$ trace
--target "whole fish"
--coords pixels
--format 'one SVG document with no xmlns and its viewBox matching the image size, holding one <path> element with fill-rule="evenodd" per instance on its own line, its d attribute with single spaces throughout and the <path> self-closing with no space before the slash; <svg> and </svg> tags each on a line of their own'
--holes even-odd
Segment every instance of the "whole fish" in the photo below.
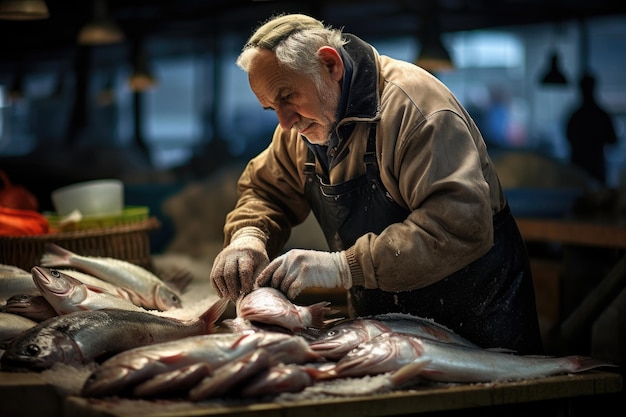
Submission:
<svg viewBox="0 0 626 417">
<path fill-rule="evenodd" d="M 49 319 L 58 315 L 52 306 L 42 295 L 18 294 L 9 298 L 4 306 L 0 307 L 0 311 L 16 314 L 30 319 L 39 322 Z"/>
<path fill-rule="evenodd" d="M 13 340 L 19 335 L 37 325 L 37 322 L 23 316 L 15 314 L 3 312 L 0 312 L 0 349 L 6 349 L 9 344 Z"/>
<path fill-rule="evenodd" d="M 403 374 L 399 380 L 407 381 L 414 377 L 443 382 L 485 382 L 515 380 L 539 378 L 558 374 L 575 373 L 606 366 L 616 366 L 608 362 L 582 356 L 551 357 L 543 356 L 525 356 L 441 342 L 399 333 L 389 332 L 380 335 L 356 347 L 337 362 L 332 373 L 338 377 L 359 377 L 397 371 Z M 415 369 L 415 375 L 411 374 L 410 369 Z"/>
<path fill-rule="evenodd" d="M 38 290 L 32 279 L 31 273 L 16 266 L 0 264 L 0 301 L 4 301 L 15 295 L 25 294 L 34 295 L 40 295 Z"/>
<path fill-rule="evenodd" d="M 316 337 L 328 324 L 325 320 L 327 315 L 336 313 L 336 311 L 329 308 L 329 302 L 321 302 L 308 306 L 300 306 L 293 303 L 280 291 L 271 287 L 261 287 L 239 298 L 236 304 L 236 314 L 238 319 L 281 327 L 295 334 L 307 337 Z"/>
<path fill-rule="evenodd" d="M 213 332 L 215 323 L 224 311 L 229 301 L 220 299 L 209 308 L 197 319 L 183 320 L 160 316 L 148 312 L 113 309 L 89 311 L 78 311 L 49 319 L 39 324 L 16 337 L 7 348 L 0 360 L 1 369 L 9 371 L 42 371 L 50 368 L 56 363 L 75 365 L 90 363 L 107 355 L 112 355 L 133 348 L 182 338 L 187 336 L 205 334 Z"/>
<path fill-rule="evenodd" d="M 134 304 L 149 309 L 157 309 L 163 311 L 183 307 L 177 291 L 151 272 L 140 266 L 120 259 L 105 257 L 82 256 L 47 241 L 39 266 L 50 267 L 68 267 L 75 268 L 123 288 L 128 292 Z"/>
<path fill-rule="evenodd" d="M 135 395 L 149 396 L 182 390 L 189 390 L 217 369 L 259 349 L 263 349 L 270 354 L 272 363 L 303 363 L 321 360 L 321 356 L 312 351 L 303 337 L 279 333 L 261 332 L 220 333 L 182 338 L 178 340 L 136 348 L 122 352 L 103 362 L 89 377 L 82 388 L 81 395 L 98 397 L 114 395 L 128 390 L 136 389 Z"/>
<path fill-rule="evenodd" d="M 449 343 L 453 343 L 478 349 L 478 346 L 444 326 L 438 324 L 431 320 L 407 314 L 395 313 L 389 313 L 375 316 L 350 319 L 336 323 L 309 344 L 312 349 L 328 359 L 337 360 L 360 344 L 386 332 L 398 332 L 431 339 Z"/>
<path fill-rule="evenodd" d="M 58 270 L 44 267 L 34 266 L 31 271 L 33 279 L 41 293 L 54 309 L 58 315 L 62 315 L 77 311 L 86 310 L 99 310 L 109 308 L 122 309 L 134 311 L 146 311 L 125 298 L 111 294 L 99 287 L 85 284 L 77 279 Z"/>
</svg>

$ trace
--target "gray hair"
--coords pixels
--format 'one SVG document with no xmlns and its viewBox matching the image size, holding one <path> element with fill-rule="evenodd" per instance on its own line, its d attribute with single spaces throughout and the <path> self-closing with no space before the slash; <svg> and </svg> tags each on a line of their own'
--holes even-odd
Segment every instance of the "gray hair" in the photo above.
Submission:
<svg viewBox="0 0 626 417">
<path fill-rule="evenodd" d="M 322 80 L 320 72 L 321 63 L 318 58 L 317 51 L 324 46 L 329 46 L 338 50 L 348 42 L 342 35 L 342 30 L 325 27 L 322 22 L 306 15 L 296 14 L 273 17 L 257 29 L 249 39 L 243 48 L 236 62 L 239 67 L 248 72 L 253 57 L 262 49 L 267 49 L 274 52 L 280 65 L 309 77 L 314 81 L 318 88 L 322 88 Z"/>
</svg>

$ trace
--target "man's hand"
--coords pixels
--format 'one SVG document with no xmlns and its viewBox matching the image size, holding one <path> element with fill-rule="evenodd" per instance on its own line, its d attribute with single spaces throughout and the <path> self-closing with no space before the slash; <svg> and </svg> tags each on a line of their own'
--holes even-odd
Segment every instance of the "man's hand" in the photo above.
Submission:
<svg viewBox="0 0 626 417">
<path fill-rule="evenodd" d="M 293 300 L 304 288 L 314 287 L 333 288 L 341 286 L 350 289 L 352 282 L 348 263 L 344 252 L 328 252 L 309 250 L 292 249 L 272 261 L 258 276 L 256 282 L 256 286 L 270 286 L 278 289 Z"/>
<path fill-rule="evenodd" d="M 242 229 L 235 234 L 231 243 L 218 254 L 214 262 L 210 277 L 212 285 L 220 297 L 229 297 L 234 303 L 241 296 L 252 291 L 255 277 L 269 264 L 269 260 L 265 244 L 266 238 L 262 231 L 255 227 L 247 227 Z"/>
</svg>

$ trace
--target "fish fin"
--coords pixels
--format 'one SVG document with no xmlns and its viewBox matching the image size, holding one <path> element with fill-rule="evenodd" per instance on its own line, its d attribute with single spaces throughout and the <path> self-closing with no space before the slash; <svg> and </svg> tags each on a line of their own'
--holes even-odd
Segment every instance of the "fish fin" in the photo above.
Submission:
<svg viewBox="0 0 626 417">
<path fill-rule="evenodd" d="M 40 265 L 45 267 L 58 266 L 70 266 L 69 258 L 75 254 L 70 251 L 65 249 L 58 245 L 51 242 L 46 242 L 44 246 L 44 251 L 40 260 Z"/>
<path fill-rule="evenodd" d="M 230 300 L 226 297 L 219 299 L 207 310 L 200 316 L 200 319 L 206 323 L 207 327 L 206 331 L 210 334 L 215 332 L 216 328 L 215 324 L 222 315 L 226 309 Z"/>
<path fill-rule="evenodd" d="M 572 355 L 567 357 L 575 366 L 575 370 L 572 372 L 581 372 L 589 370 L 600 367 L 617 367 L 619 366 L 608 361 L 595 359 L 590 357 L 578 355 Z"/>
<path fill-rule="evenodd" d="M 393 387 L 398 387 L 405 384 L 419 376 L 423 370 L 427 365 L 431 363 L 431 359 L 419 359 L 401 367 L 390 375 L 389 381 Z"/>
<path fill-rule="evenodd" d="M 330 302 L 326 301 L 322 301 L 311 305 L 307 307 L 311 315 L 311 327 L 320 328 L 324 328 L 325 324 L 326 316 L 331 314 L 335 314 L 337 311 L 329 308 Z"/>
</svg>

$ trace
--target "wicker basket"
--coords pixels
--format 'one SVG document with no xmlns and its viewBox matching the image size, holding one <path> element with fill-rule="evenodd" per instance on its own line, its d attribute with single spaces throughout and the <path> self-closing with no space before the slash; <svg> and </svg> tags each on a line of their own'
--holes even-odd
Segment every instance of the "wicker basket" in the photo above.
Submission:
<svg viewBox="0 0 626 417">
<path fill-rule="evenodd" d="M 136 264 L 148 269 L 152 269 L 150 247 L 149 232 L 161 226 L 156 218 L 152 217 L 140 222 L 104 228 L 54 233 L 44 235 L 22 236 L 0 236 L 0 263 L 3 264 L 16 266 L 28 271 L 34 266 L 38 265 L 44 250 L 45 243 L 50 242 L 83 256 L 93 256 L 117 258 Z"/>
</svg>

